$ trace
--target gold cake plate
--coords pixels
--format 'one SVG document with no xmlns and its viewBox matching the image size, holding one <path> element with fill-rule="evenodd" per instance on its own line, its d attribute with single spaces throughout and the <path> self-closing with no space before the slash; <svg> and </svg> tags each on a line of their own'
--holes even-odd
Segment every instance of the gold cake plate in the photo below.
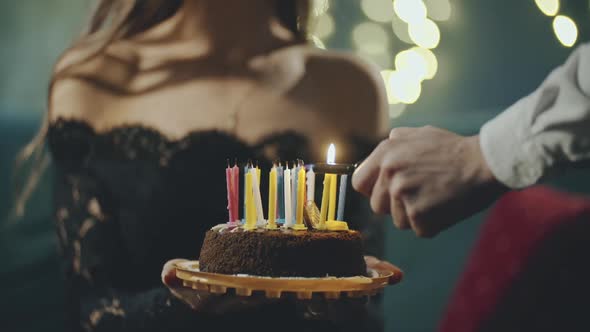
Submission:
<svg viewBox="0 0 590 332">
<path fill-rule="evenodd" d="M 372 277 L 359 276 L 353 277 L 298 278 L 294 277 L 266 277 L 243 275 L 230 275 L 214 273 L 200 272 L 198 261 L 186 261 L 175 264 L 177 277 L 183 281 L 183 286 L 194 290 L 216 294 L 225 294 L 230 289 L 234 289 L 237 296 L 250 296 L 255 292 L 261 292 L 268 298 L 279 298 L 285 294 L 294 293 L 298 299 L 311 299 L 315 293 L 328 299 L 337 299 L 343 296 L 354 297 L 373 296 L 383 290 L 387 285 L 391 285 L 393 279 L 397 280 L 401 278 L 394 278 L 394 272 L 370 270 Z"/>
</svg>

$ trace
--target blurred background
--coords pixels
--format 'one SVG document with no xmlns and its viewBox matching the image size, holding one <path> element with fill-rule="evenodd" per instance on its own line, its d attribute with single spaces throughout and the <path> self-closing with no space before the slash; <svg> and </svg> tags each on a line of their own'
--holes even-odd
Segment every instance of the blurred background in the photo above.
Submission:
<svg viewBox="0 0 590 332">
<path fill-rule="evenodd" d="M 562 63 L 576 46 L 588 40 L 590 25 L 590 1 L 583 0 L 315 0 L 313 10 L 311 41 L 318 47 L 353 52 L 378 65 L 388 91 L 391 126 L 419 126 L 429 124 L 446 128 L 464 134 L 475 134 L 484 122 L 536 88 L 552 69 Z M 53 62 L 82 28 L 92 2 L 88 0 L 21 0 L 0 2 L 0 217 L 8 216 L 11 205 L 11 177 L 15 154 L 35 132 L 44 111 L 48 78 Z M 30 205 L 24 221 L 12 223 L 4 217 L 0 229 L 0 288 L 0 325 L 13 327 L 11 331 L 60 331 L 63 323 L 61 308 L 63 300 L 56 239 L 50 214 L 51 198 L 51 177 L 45 176 Z M 421 240 L 387 226 L 386 258 L 403 268 L 407 274 L 404 282 L 387 290 L 385 298 L 386 331 L 431 331 L 435 329 L 477 234 L 485 213 L 481 213 L 433 240 Z M 550 185 L 569 191 L 590 193 L 590 177 L 582 172 L 571 172 Z"/>
</svg>

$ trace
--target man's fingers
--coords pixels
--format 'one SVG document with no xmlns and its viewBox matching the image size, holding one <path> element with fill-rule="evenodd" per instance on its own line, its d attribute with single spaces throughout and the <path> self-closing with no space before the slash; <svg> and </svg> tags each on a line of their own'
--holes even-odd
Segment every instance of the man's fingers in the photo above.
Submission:
<svg viewBox="0 0 590 332">
<path fill-rule="evenodd" d="M 393 221 L 396 227 L 403 230 L 405 229 L 409 229 L 411 225 L 408 217 L 406 211 L 405 206 L 402 200 L 398 198 L 392 196 L 390 205 Z"/>
<path fill-rule="evenodd" d="M 389 140 L 383 140 L 377 147 L 361 165 L 357 168 L 352 177 L 352 184 L 355 190 L 367 196 L 371 195 L 374 186 L 379 176 L 382 164 L 383 157 L 390 147 L 389 146 Z"/>
<path fill-rule="evenodd" d="M 388 179 L 386 175 L 382 173 L 378 178 L 373 188 L 370 199 L 370 203 L 371 207 L 375 213 L 382 214 L 388 213 L 390 210 L 390 202 L 388 186 L 390 180 Z"/>
</svg>

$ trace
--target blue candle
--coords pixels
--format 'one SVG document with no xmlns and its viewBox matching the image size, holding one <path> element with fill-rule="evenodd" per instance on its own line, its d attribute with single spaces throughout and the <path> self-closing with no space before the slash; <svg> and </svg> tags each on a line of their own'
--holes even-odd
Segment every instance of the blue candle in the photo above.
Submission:
<svg viewBox="0 0 590 332">
<path fill-rule="evenodd" d="M 344 212 L 346 195 L 347 181 L 348 176 L 349 175 L 346 174 L 342 175 L 340 181 L 339 196 L 337 212 L 337 218 L 335 218 L 339 221 L 344 221 Z"/>
</svg>

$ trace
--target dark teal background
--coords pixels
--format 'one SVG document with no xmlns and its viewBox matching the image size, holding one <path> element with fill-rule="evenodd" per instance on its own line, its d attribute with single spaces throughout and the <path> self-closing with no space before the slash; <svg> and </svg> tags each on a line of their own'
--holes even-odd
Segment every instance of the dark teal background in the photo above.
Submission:
<svg viewBox="0 0 590 332">
<path fill-rule="evenodd" d="M 439 58 L 439 74 L 434 80 L 425 82 L 421 98 L 399 118 L 392 120 L 392 126 L 414 126 L 433 124 L 465 134 L 475 134 L 483 123 L 521 97 L 532 91 L 553 68 L 563 62 L 572 50 L 560 46 L 551 30 L 551 19 L 541 14 L 532 0 L 455 0 L 453 20 L 439 24 L 442 34 L 440 46 L 434 51 Z M 14 155 L 35 132 L 45 104 L 46 87 L 52 63 L 81 27 L 87 13 L 88 1 L 72 0 L 22 0 L 0 2 L 0 216 L 7 216 L 11 207 L 11 177 Z M 23 220 L 11 223 L 4 217 L 0 229 L 0 326 L 7 331 L 61 331 L 63 298 L 56 241 L 50 216 L 51 196 L 51 177 L 46 175 L 28 206 L 27 215 Z M 407 276 L 402 283 L 387 290 L 385 301 L 386 326 L 388 331 L 433 331 L 439 320 L 482 222 L 485 212 L 468 220 L 432 240 L 417 239 L 411 234 L 388 227 L 386 257 L 404 269 Z M 328 47 L 345 50 L 351 48 L 350 33 L 354 25 L 365 19 L 358 6 L 359 0 L 332 0 L 332 12 L 336 20 L 337 34 L 327 41 Z M 581 42 L 588 40 L 589 24 L 588 0 L 562 0 L 562 13 L 569 15 L 579 24 Z M 553 184 L 565 190 L 590 193 L 590 171 L 569 172 Z M 409 47 L 395 38 L 393 51 Z"/>
</svg>

